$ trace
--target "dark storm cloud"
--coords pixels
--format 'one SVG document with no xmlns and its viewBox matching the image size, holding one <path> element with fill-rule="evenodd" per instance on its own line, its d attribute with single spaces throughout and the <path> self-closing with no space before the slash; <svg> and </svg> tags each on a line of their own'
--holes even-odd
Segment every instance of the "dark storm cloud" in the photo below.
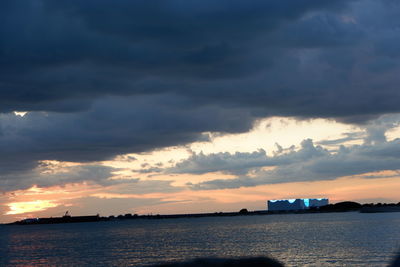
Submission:
<svg viewBox="0 0 400 267">
<path fill-rule="evenodd" d="M 251 127 L 252 115 L 233 108 L 229 109 L 222 109 L 214 105 L 203 106 L 199 108 L 186 109 L 186 99 L 162 95 L 149 97 L 143 96 L 124 98 L 109 97 L 94 102 L 90 111 L 79 113 L 45 113 L 33 112 L 21 117 L 12 114 L 2 115 L 0 146 L 2 152 L 12 158 L 22 155 L 35 159 L 42 159 L 84 162 L 109 159 L 113 156 L 123 153 L 148 151 L 157 147 L 163 147 L 172 144 L 183 144 L 199 140 L 205 141 L 208 137 L 200 133 L 208 130 L 220 132 L 242 132 Z"/>
<path fill-rule="evenodd" d="M 270 157 L 264 160 L 264 166 L 258 161 L 247 163 L 249 173 L 240 175 L 233 179 L 218 179 L 195 184 L 188 184 L 192 189 L 199 190 L 234 188 L 254 186 L 266 184 L 324 180 L 330 180 L 346 176 L 356 175 L 387 170 L 398 171 L 400 162 L 400 138 L 392 141 L 371 145 L 358 145 L 346 148 L 342 146 L 337 153 L 331 153 L 318 146 L 315 146 L 311 140 L 305 140 L 302 144 L 301 149 L 281 156 Z M 231 158 L 225 157 L 225 166 L 236 161 L 235 156 L 231 154 Z M 383 175 L 371 175 L 364 178 L 386 178 L 389 176 Z M 276 167 L 272 170 L 264 170 L 259 167 L 266 167 L 272 165 Z M 235 165 L 231 164 L 231 173 L 235 172 Z M 181 163 L 181 165 L 190 165 L 186 161 L 185 164 Z M 201 166 L 206 170 L 206 166 Z"/>
<path fill-rule="evenodd" d="M 382 113 L 398 111 L 396 99 L 398 78 L 390 74 L 399 68 L 395 59 L 398 40 L 395 27 L 385 23 L 386 15 L 389 19 L 399 13 L 397 4 L 385 1 L 341 1 L 315 0 L 287 1 L 279 0 L 243 2 L 238 0 L 230 1 L 93 1 L 5 0 L 0 5 L 0 37 L 0 110 L 5 112 L 15 110 L 34 110 L 72 112 L 89 109 L 93 99 L 108 95 L 129 95 L 163 93 L 173 93 L 186 96 L 196 103 L 215 103 L 222 106 L 233 105 L 246 109 L 257 108 L 260 116 L 279 115 L 313 117 L 339 117 L 350 121 L 363 120 Z M 368 12 L 378 11 L 371 19 Z"/>
<path fill-rule="evenodd" d="M 114 169 L 110 167 L 98 165 L 90 165 L 65 167 L 62 171 L 56 171 L 39 165 L 34 169 L 15 171 L 11 173 L 2 173 L 0 176 L 0 192 L 2 192 L 27 189 L 34 185 L 39 187 L 62 186 L 69 183 L 93 182 L 97 184 L 106 185 L 116 184 L 122 181 L 108 179 L 113 176 Z M 133 180 L 129 181 L 125 181 L 126 183 L 133 182 L 137 182 L 137 180 Z"/>
<path fill-rule="evenodd" d="M 308 139 L 303 141 L 301 144 L 301 148 L 298 152 L 293 149 L 288 153 L 276 154 L 272 156 L 267 156 L 266 151 L 262 149 L 251 153 L 243 152 L 237 152 L 233 154 L 226 152 L 224 152 L 206 155 L 202 153 L 197 154 L 195 153 L 190 157 L 175 164 L 175 166 L 167 169 L 164 171 L 171 173 L 182 173 L 201 174 L 220 171 L 231 174 L 246 174 L 251 169 L 262 167 L 282 166 L 288 164 L 301 163 L 306 159 L 310 159 L 323 156 L 329 154 L 329 152 L 320 146 L 314 146 L 312 140 Z"/>
<path fill-rule="evenodd" d="M 318 143 L 330 146 L 334 145 L 339 148 L 335 150 L 328 150 L 320 145 L 315 145 L 311 139 L 303 140 L 298 150 L 293 146 L 285 150 L 277 143 L 277 150 L 269 155 L 263 149 L 253 152 L 219 153 L 205 154 L 201 152 L 197 154 L 193 153 L 189 158 L 179 161 L 172 167 L 157 170 L 162 173 L 201 174 L 213 172 L 220 172 L 235 175 L 234 179 L 219 179 L 193 184 L 187 184 L 193 189 L 213 189 L 234 188 L 258 185 L 304 181 L 330 180 L 346 176 L 358 175 L 389 170 L 398 172 L 400 161 L 400 139 L 386 141 L 386 134 L 388 130 L 399 126 L 399 115 L 386 115 L 381 118 L 370 123 L 366 128 L 364 133 L 349 133 L 346 138 L 334 140 L 325 140 Z M 379 174 L 364 175 L 365 178 L 378 178 L 399 177 L 392 173 L 388 174 Z M 354 140 L 363 141 L 363 145 L 341 145 L 341 143 Z"/>
<path fill-rule="evenodd" d="M 203 106 L 199 108 L 186 109 L 187 100 L 164 95 L 157 95 L 122 98 L 110 97 L 95 101 L 89 111 L 76 113 L 57 113 L 31 112 L 22 117 L 12 114 L 1 114 L 0 134 L 0 149 L 3 155 L 0 161 L 2 180 L 7 182 L 4 187 L 12 188 L 15 184 L 24 183 L 24 187 L 35 184 L 35 179 L 29 178 L 29 171 L 38 167 L 40 160 L 55 160 L 81 162 L 87 162 L 111 159 L 116 155 L 124 153 L 149 151 L 157 147 L 189 143 L 200 140 L 206 141 L 208 137 L 200 133 L 208 130 L 220 132 L 242 132 L 251 127 L 251 115 L 233 108 L 227 109 L 222 109 L 214 105 Z M 86 178 L 84 173 L 80 173 L 82 182 L 87 179 L 97 182 L 102 183 L 103 177 Z M 53 185 L 54 181 L 61 182 L 45 176 L 39 184 L 46 184 L 45 179 L 49 179 L 48 183 Z M 75 182 L 71 176 L 70 182 Z M 107 177 L 111 176 L 110 172 Z"/>
<path fill-rule="evenodd" d="M 220 102 L 238 102 L 229 98 L 233 95 L 244 95 L 244 87 L 231 88 L 236 78 L 251 75 L 269 67 L 287 53 L 279 47 L 284 43 L 293 46 L 316 46 L 347 39 L 353 30 L 348 30 L 331 16 L 328 9 L 337 10 L 347 1 L 310 0 L 294 1 L 254 1 L 250 4 L 242 1 L 171 1 L 54 1 L 40 0 L 10 1 L 2 1 L 0 8 L 0 29 L 2 40 L 0 44 L 1 94 L 1 110 L 40 110 L 73 111 L 87 108 L 92 98 L 108 94 L 131 94 L 173 91 L 191 96 L 208 98 L 221 97 Z M 286 29 L 285 24 L 294 23 L 310 11 L 327 11 L 324 19 L 318 19 L 316 24 L 312 18 Z M 265 100 L 275 95 L 265 92 L 274 88 L 254 88 L 258 94 L 264 94 Z M 217 89 L 210 87 L 215 79 L 222 80 Z M 331 31 L 324 35 L 328 23 Z M 308 24 L 315 24 L 308 33 Z M 205 83 L 196 87 L 197 82 Z M 281 26 L 283 33 L 278 32 Z"/>
<path fill-rule="evenodd" d="M 301 0 L 210 1 L 179 0 L 165 1 L 91 0 L 87 1 L 69 0 L 5 0 L 0 2 L 0 112 L 23 111 L 35 111 L 20 119 L 7 113 L 0 117 L 1 171 L 5 174 L 36 168 L 38 160 L 50 159 L 85 162 L 107 159 L 124 153 L 146 151 L 167 146 L 183 144 L 204 139 L 202 132 L 210 131 L 235 133 L 248 130 L 256 118 L 278 115 L 303 118 L 324 117 L 359 123 L 386 113 L 400 111 L 398 86 L 399 82 L 398 25 L 399 5 L 395 1 Z"/>
<path fill-rule="evenodd" d="M 189 158 L 177 163 L 174 167 L 167 169 L 166 172 L 171 173 L 183 173 L 202 174 L 212 172 L 219 172 L 234 173 L 243 172 L 247 173 L 248 169 L 251 168 L 265 166 L 268 159 L 265 150 L 261 149 L 252 153 L 238 152 L 234 153 L 236 154 L 231 154 L 227 152 L 224 152 L 206 155 L 202 151 L 198 154 L 194 153 Z M 161 171 L 162 169 L 157 170 Z"/>
<path fill-rule="evenodd" d="M 169 173 L 179 173 L 202 174 L 221 171 L 222 172 L 232 174 L 247 174 L 250 170 L 265 167 L 283 166 L 291 164 L 297 164 L 309 160 L 322 157 L 330 154 L 329 152 L 320 146 L 314 146 L 313 141 L 308 139 L 301 142 L 301 149 L 297 151 L 293 147 L 288 150 L 283 150 L 281 147 L 281 153 L 275 153 L 271 156 L 268 156 L 265 150 L 261 149 L 253 152 L 237 152 L 233 154 L 226 152 L 214 153 L 206 155 L 202 152 L 197 154 L 195 153 L 188 158 L 177 163 L 172 167 L 164 169 L 163 171 Z"/>
</svg>

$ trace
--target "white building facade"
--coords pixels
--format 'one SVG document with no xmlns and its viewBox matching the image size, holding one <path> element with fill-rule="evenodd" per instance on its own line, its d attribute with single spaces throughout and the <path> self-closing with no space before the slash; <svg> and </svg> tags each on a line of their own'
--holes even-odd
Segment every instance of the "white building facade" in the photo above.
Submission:
<svg viewBox="0 0 400 267">
<path fill-rule="evenodd" d="M 319 198 L 317 199 L 294 199 L 272 200 L 268 200 L 267 205 L 268 210 L 271 211 L 280 211 L 299 210 L 303 210 L 308 209 L 312 207 L 317 207 L 324 206 L 329 204 L 329 200 L 326 198 Z"/>
</svg>

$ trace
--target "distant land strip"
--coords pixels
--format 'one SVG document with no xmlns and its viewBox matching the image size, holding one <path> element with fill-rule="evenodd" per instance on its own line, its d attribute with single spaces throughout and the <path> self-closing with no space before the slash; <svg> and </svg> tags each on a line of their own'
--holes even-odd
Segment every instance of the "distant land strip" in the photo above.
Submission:
<svg viewBox="0 0 400 267">
<path fill-rule="evenodd" d="M 362 213 L 393 212 L 400 212 L 400 202 L 396 204 L 394 203 L 387 204 L 378 203 L 362 204 L 350 201 L 345 201 L 318 207 L 312 207 L 308 209 L 296 210 L 272 211 L 265 210 L 253 211 L 248 211 L 246 208 L 242 209 L 238 212 L 224 212 L 204 213 L 182 214 L 160 215 L 161 214 L 153 215 L 141 215 L 128 213 L 124 215 L 103 217 L 99 215 L 81 216 L 75 216 L 65 215 L 61 217 L 37 218 L 30 218 L 6 224 L 7 225 L 26 225 L 49 224 L 69 223 L 88 222 L 111 221 L 120 220 L 143 219 L 162 219 L 185 218 L 214 217 L 235 216 L 267 215 L 280 214 L 303 214 L 318 213 L 341 212 L 358 211 Z"/>
</svg>

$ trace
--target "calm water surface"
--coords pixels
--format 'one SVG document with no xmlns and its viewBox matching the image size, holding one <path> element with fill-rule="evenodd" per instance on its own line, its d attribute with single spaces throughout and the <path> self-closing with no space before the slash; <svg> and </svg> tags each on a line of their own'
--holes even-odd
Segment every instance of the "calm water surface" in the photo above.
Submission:
<svg viewBox="0 0 400 267">
<path fill-rule="evenodd" d="M 353 213 L 332 213 L 328 214 L 312 214 L 195 218 L 152 220 L 145 219 L 107 222 L 51 225 L 13 226 L 0 226 L 0 266 L 143 266 L 168 261 L 176 261 L 199 257 L 270 256 L 282 262 L 287 266 L 387 266 L 396 252 L 400 250 L 400 213 L 367 214 Z"/>
</svg>

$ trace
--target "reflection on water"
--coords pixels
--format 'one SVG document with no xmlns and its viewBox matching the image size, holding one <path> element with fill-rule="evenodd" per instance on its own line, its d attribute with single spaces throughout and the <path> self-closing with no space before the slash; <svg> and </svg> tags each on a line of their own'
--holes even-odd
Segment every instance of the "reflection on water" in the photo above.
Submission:
<svg viewBox="0 0 400 267">
<path fill-rule="evenodd" d="M 283 262 L 287 266 L 386 266 L 400 247 L 400 213 L 369 214 L 351 213 L 332 213 L 328 214 L 314 214 L 226 217 L 169 219 L 159 220 L 138 220 L 107 222 L 50 225 L 10 226 L 0 226 L 0 266 L 136 266 L 153 264 L 168 261 L 176 261 L 199 257 L 269 256 Z"/>
</svg>

